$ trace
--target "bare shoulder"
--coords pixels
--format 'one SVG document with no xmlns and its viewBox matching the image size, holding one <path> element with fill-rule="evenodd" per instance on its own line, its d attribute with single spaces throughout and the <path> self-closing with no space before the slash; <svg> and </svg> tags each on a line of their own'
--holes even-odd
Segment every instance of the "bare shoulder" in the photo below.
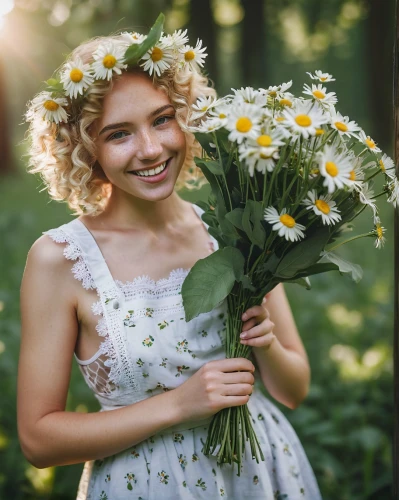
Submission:
<svg viewBox="0 0 399 500">
<path fill-rule="evenodd" d="M 22 282 L 21 292 L 27 288 L 31 291 L 32 288 L 38 288 L 43 295 L 48 295 L 58 288 L 57 296 L 59 297 L 65 294 L 73 302 L 73 293 L 71 296 L 71 291 L 75 289 L 73 276 L 71 270 L 73 263 L 65 258 L 64 253 L 65 245 L 55 242 L 47 235 L 42 235 L 32 245 L 28 253 L 27 259 Z"/>
</svg>

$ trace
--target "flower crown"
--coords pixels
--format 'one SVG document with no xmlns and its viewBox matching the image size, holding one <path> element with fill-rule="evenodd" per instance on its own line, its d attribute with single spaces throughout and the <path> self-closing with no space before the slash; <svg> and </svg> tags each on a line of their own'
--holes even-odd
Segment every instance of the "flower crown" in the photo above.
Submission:
<svg viewBox="0 0 399 500">
<path fill-rule="evenodd" d="M 61 68 L 59 77 L 46 80 L 47 88 L 36 96 L 30 103 L 30 108 L 26 115 L 27 121 L 32 121 L 38 118 L 50 123 L 68 122 L 68 114 L 67 110 L 73 102 L 84 98 L 89 87 L 97 80 L 111 80 L 114 74 L 120 74 L 126 68 L 139 65 L 151 75 L 159 76 L 169 68 L 173 68 L 177 71 L 184 70 L 198 72 L 203 65 L 206 55 L 206 47 L 202 47 L 202 41 L 198 39 L 195 47 L 188 44 L 187 30 L 179 30 L 170 35 L 165 35 L 163 31 L 164 15 L 160 14 L 147 35 L 124 32 L 111 41 L 100 44 L 92 55 L 92 62 L 85 65 L 79 57 L 65 63 Z"/>
</svg>

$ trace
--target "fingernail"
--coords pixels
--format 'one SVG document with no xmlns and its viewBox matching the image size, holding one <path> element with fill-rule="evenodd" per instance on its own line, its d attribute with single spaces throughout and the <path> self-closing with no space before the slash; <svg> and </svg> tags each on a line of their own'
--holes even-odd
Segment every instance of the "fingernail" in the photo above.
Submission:
<svg viewBox="0 0 399 500">
<path fill-rule="evenodd" d="M 245 332 L 244 332 L 240 334 L 240 338 L 244 339 L 248 337 L 247 336 Z"/>
</svg>

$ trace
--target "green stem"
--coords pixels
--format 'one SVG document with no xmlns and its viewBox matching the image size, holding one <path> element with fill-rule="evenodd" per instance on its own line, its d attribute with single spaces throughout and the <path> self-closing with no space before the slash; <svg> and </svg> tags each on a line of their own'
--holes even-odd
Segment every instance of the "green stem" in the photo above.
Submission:
<svg viewBox="0 0 399 500">
<path fill-rule="evenodd" d="M 357 239 L 359 239 L 365 237 L 369 237 L 373 236 L 371 232 L 367 232 L 369 233 L 364 233 L 351 238 L 344 241 L 338 244 L 333 247 L 326 249 L 326 252 L 328 252 L 332 251 L 336 249 L 344 244 L 348 243 Z"/>
</svg>

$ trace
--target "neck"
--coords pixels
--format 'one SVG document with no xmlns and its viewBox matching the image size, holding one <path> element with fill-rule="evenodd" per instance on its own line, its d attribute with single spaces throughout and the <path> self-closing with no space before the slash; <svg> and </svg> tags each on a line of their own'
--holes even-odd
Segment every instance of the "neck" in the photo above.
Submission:
<svg viewBox="0 0 399 500">
<path fill-rule="evenodd" d="M 157 233 L 178 226 L 185 220 L 187 208 L 185 201 L 181 199 L 175 191 L 168 197 L 164 199 L 155 201 L 141 199 L 130 195 L 125 192 L 113 187 L 108 203 L 104 211 L 100 216 L 103 223 L 109 223 L 109 226 L 126 229 L 134 227 L 139 230 L 145 230 Z"/>
</svg>

